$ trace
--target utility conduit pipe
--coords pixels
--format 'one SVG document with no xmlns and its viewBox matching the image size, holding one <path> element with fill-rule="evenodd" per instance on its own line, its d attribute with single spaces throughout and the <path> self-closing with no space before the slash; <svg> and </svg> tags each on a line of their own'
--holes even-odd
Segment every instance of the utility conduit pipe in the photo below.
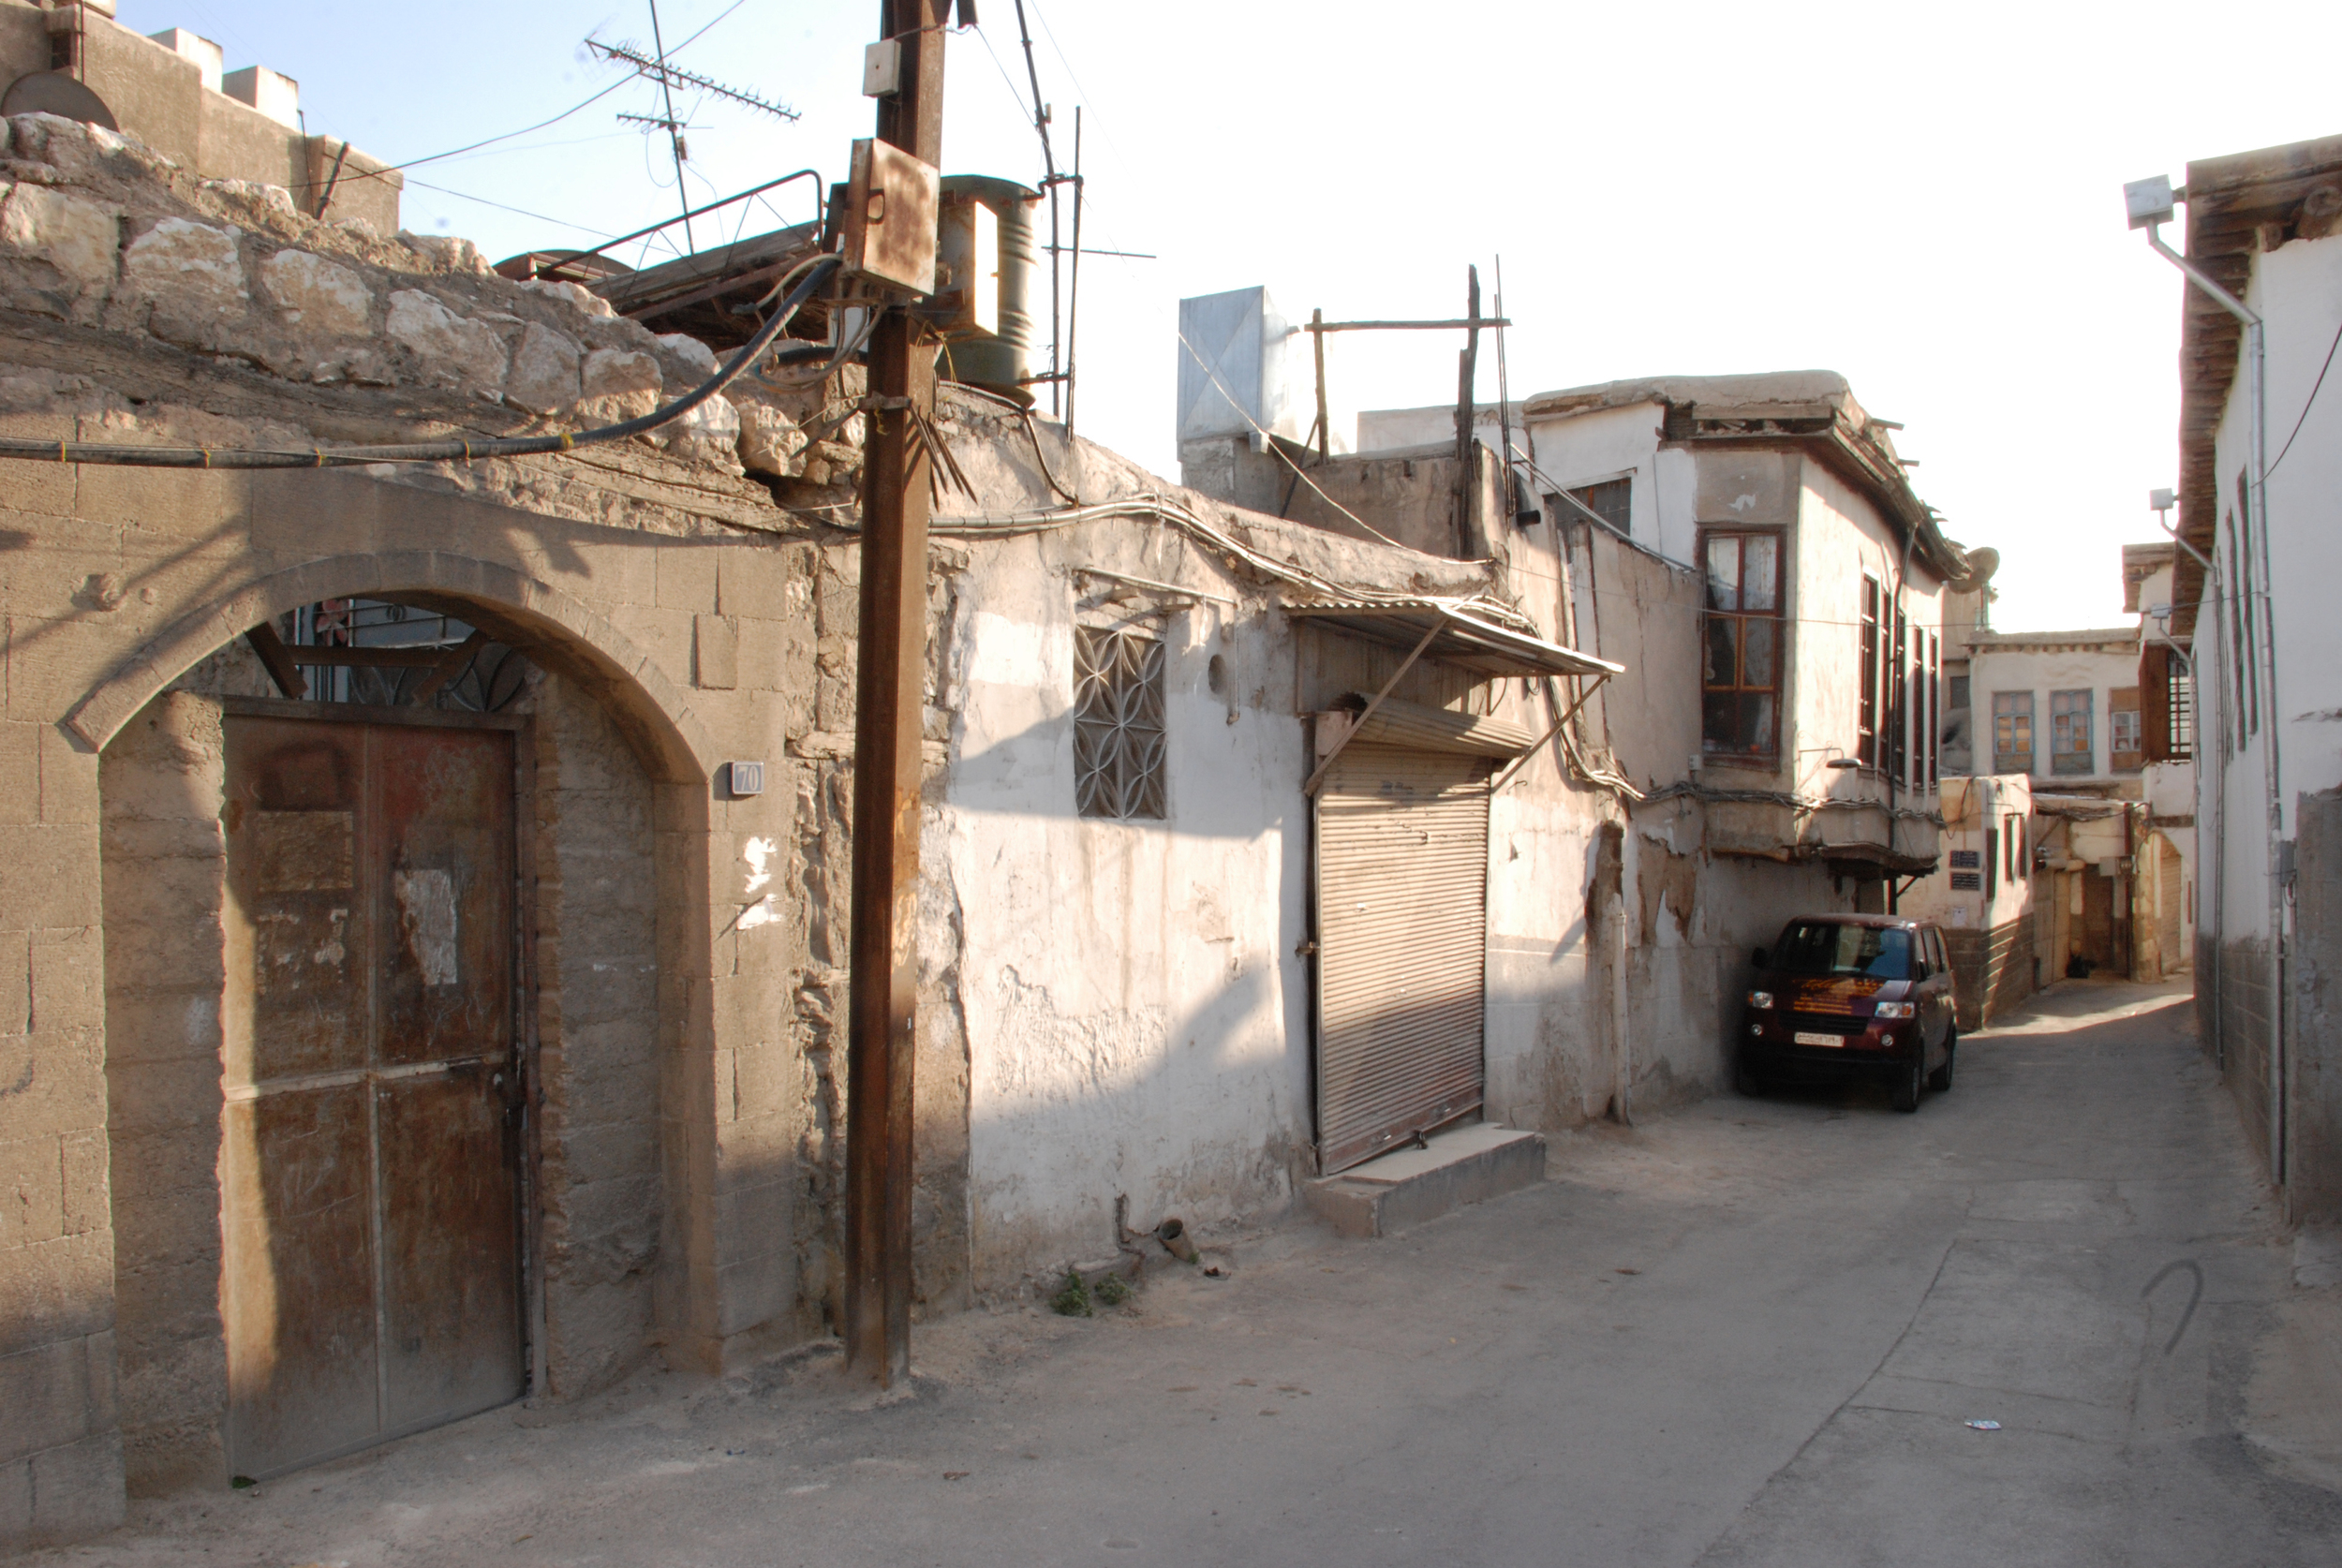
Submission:
<svg viewBox="0 0 2342 1568">
<path fill-rule="evenodd" d="M 2160 222 L 2170 216 L 2167 206 L 2159 216 L 2142 221 L 2150 246 L 2243 325 L 2248 377 L 2248 437 L 2250 472 L 2243 557 L 2257 584 L 2237 584 L 2240 599 L 2247 591 L 2258 595 L 2261 606 L 2260 648 L 2246 650 L 2246 657 L 2260 658 L 2263 701 L 2269 947 L 2267 1072 L 2268 1163 L 2271 1183 L 2283 1186 L 2287 1172 L 2284 1092 L 2285 952 L 2281 849 L 2283 818 L 2279 729 L 2282 707 L 2277 696 L 2267 499 L 2265 323 L 2260 315 L 2160 239 Z"/>
</svg>

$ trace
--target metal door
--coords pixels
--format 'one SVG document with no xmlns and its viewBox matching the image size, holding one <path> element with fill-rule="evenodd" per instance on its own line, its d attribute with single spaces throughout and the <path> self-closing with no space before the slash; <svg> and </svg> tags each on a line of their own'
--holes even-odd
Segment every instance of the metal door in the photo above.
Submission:
<svg viewBox="0 0 2342 1568">
<path fill-rule="evenodd" d="M 1315 806 L 1317 1114 L 1320 1169 L 1327 1175 L 1357 1163 L 1416 1133 L 1471 1113 L 1482 1103 L 1489 762 L 1483 758 L 1355 744 L 1342 750 L 1327 775 Z"/>
<path fill-rule="evenodd" d="M 234 1473 L 260 1478 L 505 1402 L 523 1392 L 515 1145 L 507 1102 L 517 1102 L 513 1027 L 514 738 L 510 731 L 231 716 L 227 718 L 226 1099 L 222 1162 L 225 1322 L 230 1372 L 229 1456 Z"/>
</svg>

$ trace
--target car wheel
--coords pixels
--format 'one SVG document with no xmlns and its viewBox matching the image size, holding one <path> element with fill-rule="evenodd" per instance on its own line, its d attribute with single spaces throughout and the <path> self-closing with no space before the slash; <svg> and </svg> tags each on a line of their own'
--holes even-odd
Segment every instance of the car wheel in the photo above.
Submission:
<svg viewBox="0 0 2342 1568">
<path fill-rule="evenodd" d="M 1938 1092 L 1949 1091 L 1953 1086 L 1958 1039 L 1956 1027 L 1948 1028 L 1945 1044 L 1945 1058 L 1942 1066 L 1928 1077 L 1928 1087 Z"/>
<path fill-rule="evenodd" d="M 1733 1076 L 1735 1087 L 1743 1097 L 1763 1098 L 1768 1086 L 1764 1076 L 1743 1052 L 1735 1052 Z"/>
<path fill-rule="evenodd" d="M 1893 1086 L 1892 1102 L 1895 1111 L 1906 1114 L 1917 1112 L 1925 1087 L 1926 1077 L 1924 1047 L 1914 1053 L 1906 1069 L 1899 1073 Z"/>
</svg>

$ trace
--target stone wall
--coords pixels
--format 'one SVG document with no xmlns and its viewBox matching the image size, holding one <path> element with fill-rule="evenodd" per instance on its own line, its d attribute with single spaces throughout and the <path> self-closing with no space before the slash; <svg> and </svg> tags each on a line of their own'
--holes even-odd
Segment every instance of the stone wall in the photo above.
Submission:
<svg viewBox="0 0 2342 1568">
<path fill-rule="evenodd" d="M 1976 1031 L 2019 1005 L 2035 991 L 2034 916 L 2030 912 L 1985 931 L 1973 928 L 1946 928 L 1943 939 L 1954 969 L 1956 1026 L 1963 1031 Z"/>
<path fill-rule="evenodd" d="M 122 1516 L 122 1448 L 117 1427 L 113 1237 L 110 1224 L 102 953 L 99 933 L 97 762 L 40 720 L 61 684 L 34 653 L 31 627 L 12 620 L 0 750 L 0 1549 L 70 1539 L 109 1526 Z"/>
<path fill-rule="evenodd" d="M 2342 789 L 2298 795 L 2296 812 L 2295 926 L 2290 973 L 2288 1212 L 2295 1222 L 2332 1222 L 2342 1219 Z"/>
<path fill-rule="evenodd" d="M 653 1283 L 666 1214 L 660 1150 L 660 1058 L 653 789 L 638 757 L 600 706 L 568 682 L 553 676 L 537 692 L 534 920 L 541 1112 L 538 1220 L 544 1290 L 541 1361 L 548 1394 L 570 1398 L 602 1386 L 649 1352 L 655 1337 Z"/>
<path fill-rule="evenodd" d="M 227 1372 L 219 1307 L 222 1241 L 217 1162 L 220 1138 L 225 844 L 220 822 L 225 759 L 218 703 L 195 692 L 171 690 L 154 700 L 111 744 L 101 757 L 107 965 L 106 1054 L 123 1427 L 127 1485 L 135 1495 L 227 1480 L 219 1420 L 227 1403 Z"/>
<path fill-rule="evenodd" d="M 2237 1105 L 2245 1132 L 2265 1172 L 2268 1168 L 2271 1125 L 2271 1103 L 2269 1090 L 2270 1025 L 2267 945 L 2260 938 L 2229 940 L 2219 956 L 2219 982 L 2216 999 L 2223 1048 L 2222 1075 Z"/>
</svg>

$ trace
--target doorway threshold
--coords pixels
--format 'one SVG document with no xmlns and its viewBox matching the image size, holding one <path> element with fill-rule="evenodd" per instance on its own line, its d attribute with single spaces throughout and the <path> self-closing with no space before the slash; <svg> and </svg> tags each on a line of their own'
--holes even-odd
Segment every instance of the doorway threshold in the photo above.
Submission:
<svg viewBox="0 0 2342 1568">
<path fill-rule="evenodd" d="M 1356 1238 L 1372 1238 L 1393 1234 L 1448 1212 L 1544 1179 L 1547 1144 L 1540 1134 L 1482 1122 L 1430 1136 L 1422 1147 L 1403 1147 L 1334 1176 L 1306 1183 L 1303 1194 L 1310 1208 L 1339 1234 Z"/>
</svg>

